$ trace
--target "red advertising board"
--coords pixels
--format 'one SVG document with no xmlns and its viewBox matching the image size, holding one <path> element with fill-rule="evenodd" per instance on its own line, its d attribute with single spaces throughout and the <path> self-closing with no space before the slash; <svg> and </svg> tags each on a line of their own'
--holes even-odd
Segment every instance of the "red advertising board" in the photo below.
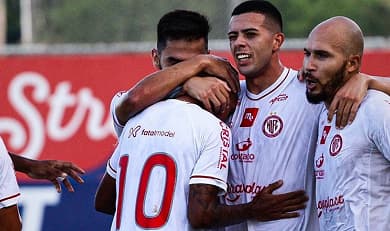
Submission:
<svg viewBox="0 0 390 231">
<path fill-rule="evenodd" d="M 64 159 L 73 161 L 88 171 L 104 163 L 110 154 L 116 141 L 114 136 L 109 113 L 109 106 L 111 98 L 117 91 L 128 89 L 142 77 L 154 70 L 148 53 L 129 53 L 128 54 L 76 55 L 55 55 L 13 56 L 0 57 L 1 77 L 0 81 L 1 87 L 0 96 L 2 100 L 0 114 L 0 134 L 3 138 L 9 150 L 36 159 Z M 386 64 L 390 57 L 390 51 L 373 51 L 366 52 L 363 62 L 363 71 L 372 74 L 390 76 L 390 65 Z M 284 51 L 281 56 L 284 64 L 298 69 L 302 63 L 303 52 L 297 51 Z M 229 52 L 217 52 L 216 54 L 231 59 Z"/>
</svg>

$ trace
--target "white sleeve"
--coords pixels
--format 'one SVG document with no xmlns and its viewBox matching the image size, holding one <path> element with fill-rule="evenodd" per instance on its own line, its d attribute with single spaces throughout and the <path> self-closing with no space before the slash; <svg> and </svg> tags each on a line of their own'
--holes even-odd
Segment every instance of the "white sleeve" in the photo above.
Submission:
<svg viewBox="0 0 390 231">
<path fill-rule="evenodd" d="M 219 121 L 218 123 L 214 123 L 214 126 L 210 127 L 206 126 L 206 123 L 204 126 L 205 135 L 203 139 L 205 144 L 202 148 L 201 153 L 194 167 L 192 174 L 190 178 L 190 184 L 208 184 L 217 186 L 221 189 L 219 195 L 226 193 L 227 187 L 228 161 L 230 154 L 231 136 L 231 132 L 229 127 L 223 122 Z"/>
<path fill-rule="evenodd" d="M 390 161 L 390 97 L 389 97 L 383 93 L 379 93 L 379 95 L 382 95 L 379 100 L 376 100 L 375 103 L 371 103 L 367 108 L 367 121 L 373 121 L 369 123 L 369 136 L 373 141 L 377 147 L 379 151 L 383 154 L 386 159 Z"/>
<path fill-rule="evenodd" d="M 2 208 L 11 206 L 17 204 L 20 197 L 20 193 L 19 188 L 17 183 L 14 169 L 12 161 L 1 138 L 0 139 L 0 209 Z"/>
<path fill-rule="evenodd" d="M 115 95 L 111 101 L 110 106 L 110 112 L 112 116 L 113 121 L 113 125 L 117 136 L 117 138 L 119 138 L 122 132 L 124 126 L 120 124 L 116 115 L 115 111 L 116 107 L 120 101 L 124 99 L 121 99 L 126 96 L 125 91 L 121 91 L 116 94 Z"/>
<path fill-rule="evenodd" d="M 117 169 L 118 169 L 120 153 L 119 150 L 119 144 L 118 144 L 110 158 L 107 163 L 106 169 L 106 173 L 115 179 L 116 179 Z"/>
</svg>

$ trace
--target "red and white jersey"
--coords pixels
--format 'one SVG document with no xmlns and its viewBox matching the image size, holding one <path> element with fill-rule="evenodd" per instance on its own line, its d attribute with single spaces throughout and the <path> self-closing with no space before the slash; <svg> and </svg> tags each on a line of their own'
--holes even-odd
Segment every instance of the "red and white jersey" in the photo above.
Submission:
<svg viewBox="0 0 390 231">
<path fill-rule="evenodd" d="M 107 166 L 107 173 L 116 179 L 117 201 L 117 207 L 111 230 L 191 230 L 187 217 L 187 203 L 190 184 L 209 184 L 220 188 L 220 195 L 226 194 L 226 183 L 228 171 L 228 157 L 230 153 L 231 135 L 229 127 L 210 113 L 193 104 L 174 99 L 169 99 L 152 105 L 128 121 L 121 134 L 119 143 Z"/>
<path fill-rule="evenodd" d="M 121 91 L 117 93 L 116 93 L 112 99 L 110 105 L 110 112 L 113 120 L 113 124 L 115 132 L 118 138 L 119 138 L 121 134 L 124 127 L 124 126 L 120 124 L 117 118 L 115 111 L 116 107 L 122 99 L 124 97 L 126 97 L 125 91 Z"/>
<path fill-rule="evenodd" d="M 323 110 L 320 119 L 318 142 L 315 158 L 315 167 L 317 199 L 317 209 L 321 230 L 333 230 L 386 231 L 390 230 L 390 97 L 381 92 L 370 90 L 362 103 L 352 124 L 340 130 L 335 128 L 335 118 L 331 123 L 327 123 L 327 109 Z"/>
<path fill-rule="evenodd" d="M 318 229 L 318 223 L 315 210 L 313 161 L 317 136 L 318 120 L 322 105 L 313 105 L 307 101 L 305 93 L 305 84 L 297 79 L 297 71 L 286 68 L 275 83 L 259 94 L 255 95 L 249 92 L 244 81 L 241 82 L 241 92 L 236 110 L 232 118 L 233 150 L 230 159 L 230 167 L 228 181 L 228 194 L 225 199 L 227 204 L 237 204 L 251 201 L 255 194 L 271 183 L 281 179 L 285 183 L 274 193 L 283 193 L 298 190 L 304 190 L 312 201 L 308 202 L 307 208 L 301 212 L 301 217 L 268 222 L 262 222 L 248 221 L 248 230 L 266 230 L 289 231 L 296 230 L 309 231 Z M 234 226 L 231 230 L 238 230 Z"/>
<path fill-rule="evenodd" d="M 17 204 L 20 197 L 20 193 L 19 188 L 17 183 L 14 169 L 12 161 L 5 146 L 1 137 L 0 138 L 0 209 L 2 208 L 11 206 Z"/>
</svg>

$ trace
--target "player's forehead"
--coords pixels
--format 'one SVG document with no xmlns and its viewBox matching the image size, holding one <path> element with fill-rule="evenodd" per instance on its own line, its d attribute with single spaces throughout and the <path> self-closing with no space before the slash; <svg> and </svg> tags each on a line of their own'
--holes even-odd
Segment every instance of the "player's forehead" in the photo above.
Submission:
<svg viewBox="0 0 390 231">
<path fill-rule="evenodd" d="M 229 25 L 228 33 L 244 31 L 252 29 L 259 30 L 265 27 L 265 19 L 266 19 L 265 15 L 258 13 L 252 12 L 248 12 L 250 13 L 245 13 L 237 15 L 232 16 L 230 20 Z"/>
<path fill-rule="evenodd" d="M 169 57 L 184 60 L 200 54 L 205 54 L 207 53 L 207 49 L 205 40 L 202 37 L 201 39 L 193 40 L 168 40 L 165 47 L 161 52 L 161 55 L 163 59 Z"/>
<path fill-rule="evenodd" d="M 307 42 L 306 49 L 310 51 L 325 51 L 331 53 L 342 53 L 343 51 L 342 46 L 343 48 L 343 43 L 342 39 L 332 33 L 328 31 L 325 33 L 324 31 L 320 30 L 315 30 L 310 33 L 310 34 L 307 40 Z"/>
</svg>

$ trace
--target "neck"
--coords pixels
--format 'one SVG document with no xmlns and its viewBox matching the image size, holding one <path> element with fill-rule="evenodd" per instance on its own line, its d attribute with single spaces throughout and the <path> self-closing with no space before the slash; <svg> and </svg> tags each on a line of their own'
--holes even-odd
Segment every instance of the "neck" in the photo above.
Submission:
<svg viewBox="0 0 390 231">
<path fill-rule="evenodd" d="M 277 56 L 274 56 L 278 58 L 274 61 L 271 61 L 267 66 L 263 68 L 264 70 L 257 74 L 257 76 L 252 78 L 246 77 L 246 82 L 247 88 L 250 92 L 254 94 L 258 94 L 260 93 L 276 82 L 279 77 L 282 73 L 284 69 L 284 67 Z"/>
</svg>

